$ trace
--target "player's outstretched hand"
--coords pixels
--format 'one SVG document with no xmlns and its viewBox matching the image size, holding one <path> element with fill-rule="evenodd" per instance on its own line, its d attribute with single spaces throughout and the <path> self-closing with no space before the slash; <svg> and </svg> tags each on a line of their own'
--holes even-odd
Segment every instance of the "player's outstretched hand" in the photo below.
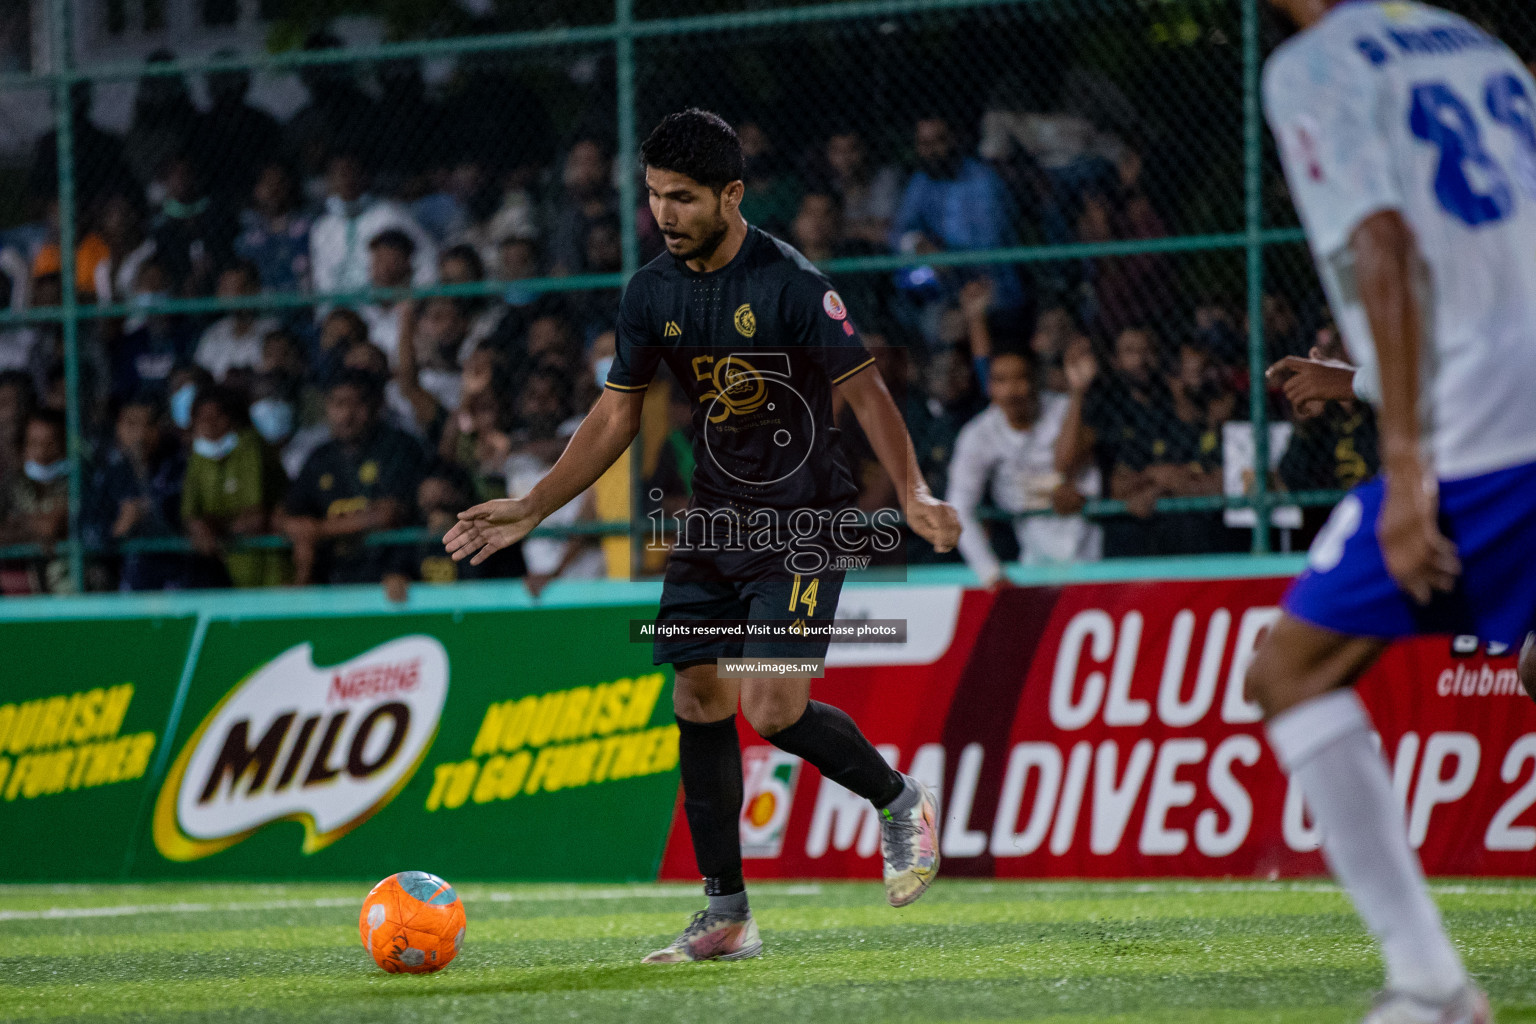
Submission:
<svg viewBox="0 0 1536 1024">
<path fill-rule="evenodd" d="M 1437 496 L 1432 486 L 1427 486 L 1424 471 L 1410 468 L 1387 473 L 1386 492 L 1377 527 L 1378 538 L 1387 569 L 1400 588 L 1421 605 L 1429 603 L 1435 591 L 1449 592 L 1454 589 L 1461 567 L 1456 547 L 1439 529 Z"/>
<path fill-rule="evenodd" d="M 953 550 L 957 543 L 961 532 L 961 526 L 958 514 L 952 506 L 929 495 L 918 495 L 908 503 L 906 514 L 908 523 L 915 532 L 931 544 L 937 552 L 943 553 Z"/>
<path fill-rule="evenodd" d="M 496 552 L 508 547 L 525 537 L 540 522 L 540 517 L 525 505 L 522 499 L 497 499 L 477 505 L 459 514 L 459 520 L 444 537 L 445 549 L 457 562 L 469 557 L 471 565 L 479 565 Z"/>
</svg>

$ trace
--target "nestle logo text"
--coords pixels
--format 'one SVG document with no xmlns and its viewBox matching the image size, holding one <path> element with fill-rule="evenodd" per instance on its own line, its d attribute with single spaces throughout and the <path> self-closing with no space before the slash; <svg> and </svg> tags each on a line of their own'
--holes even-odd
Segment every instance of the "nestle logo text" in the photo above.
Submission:
<svg viewBox="0 0 1536 1024">
<path fill-rule="evenodd" d="M 412 692 L 420 682 L 420 661 L 418 659 L 400 663 L 363 666 L 333 675 L 327 698 L 328 702 L 350 702 Z"/>
</svg>

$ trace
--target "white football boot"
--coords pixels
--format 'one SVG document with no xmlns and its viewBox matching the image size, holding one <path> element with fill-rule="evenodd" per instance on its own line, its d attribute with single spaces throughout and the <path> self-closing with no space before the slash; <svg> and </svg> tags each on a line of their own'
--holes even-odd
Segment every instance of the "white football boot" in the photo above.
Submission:
<svg viewBox="0 0 1536 1024">
<path fill-rule="evenodd" d="M 695 913 L 688 926 L 671 944 L 644 957 L 642 963 L 678 963 L 708 960 L 738 960 L 758 956 L 763 949 L 757 925 L 749 911 L 744 918 L 712 913 L 706 909 Z"/>
<path fill-rule="evenodd" d="M 937 798 L 927 786 L 918 781 L 919 799 L 907 814 L 896 815 L 885 809 L 880 809 L 881 839 L 884 883 L 889 904 L 894 907 L 906 906 L 918 899 L 936 878 L 940 860 L 937 820 L 939 809 Z"/>
</svg>

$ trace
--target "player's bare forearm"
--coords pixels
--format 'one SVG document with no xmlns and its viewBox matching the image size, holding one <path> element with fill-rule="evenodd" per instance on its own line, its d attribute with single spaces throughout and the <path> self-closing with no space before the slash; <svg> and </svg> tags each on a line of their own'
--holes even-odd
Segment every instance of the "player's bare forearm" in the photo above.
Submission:
<svg viewBox="0 0 1536 1024">
<path fill-rule="evenodd" d="M 628 393 L 605 388 L 601 396 L 579 427 L 549 473 L 533 488 L 524 500 L 528 507 L 541 520 L 567 504 L 594 484 L 632 443 L 640 428 L 644 392 Z"/>
<path fill-rule="evenodd" d="M 881 465 L 895 483 L 905 507 L 920 494 L 927 495 L 928 490 L 917 463 L 914 449 L 904 422 L 877 369 L 871 367 L 838 385 L 838 389 L 852 408 Z"/>
<path fill-rule="evenodd" d="M 524 498 L 487 501 L 460 513 L 459 520 L 444 537 L 445 550 L 456 560 L 469 559 L 476 565 L 522 539 L 546 517 L 588 489 L 613 464 L 633 440 L 639 429 L 644 394 L 605 390 L 549 473 Z"/>
<path fill-rule="evenodd" d="M 872 367 L 836 386 L 852 408 L 877 458 L 900 490 L 904 513 L 911 528 L 941 552 L 953 550 L 962 531 L 958 515 L 952 507 L 933 497 L 922 476 L 906 426 L 877 369 Z"/>
<path fill-rule="evenodd" d="M 1414 286 L 1413 274 L 1418 255 L 1412 230 L 1397 211 L 1384 211 L 1367 218 L 1356 230 L 1351 240 L 1360 294 L 1369 322 L 1380 368 L 1381 397 L 1380 422 L 1383 460 L 1390 476 L 1395 466 L 1417 470 L 1421 463 L 1419 410 L 1422 319 Z"/>
<path fill-rule="evenodd" d="M 1386 493 L 1376 527 L 1387 570 L 1402 589 L 1420 603 L 1428 603 L 1435 590 L 1450 591 L 1461 568 L 1455 547 L 1439 530 L 1436 495 L 1431 468 L 1425 465 L 1420 446 L 1420 357 L 1423 341 L 1423 323 L 1413 278 L 1419 257 L 1412 231 L 1397 212 L 1372 215 L 1357 228 L 1352 239 L 1359 289 L 1368 317 L 1379 364 L 1381 392 L 1380 427 Z"/>
</svg>

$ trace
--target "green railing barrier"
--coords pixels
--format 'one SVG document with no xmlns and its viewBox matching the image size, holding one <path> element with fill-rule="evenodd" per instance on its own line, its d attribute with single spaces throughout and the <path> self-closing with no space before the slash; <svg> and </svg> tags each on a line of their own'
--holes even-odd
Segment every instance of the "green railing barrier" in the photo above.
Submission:
<svg viewBox="0 0 1536 1024">
<path fill-rule="evenodd" d="M 188 539 L 182 537 L 136 538 L 115 543 L 79 544 L 67 541 L 54 545 L 55 552 L 77 549 L 89 554 L 191 553 L 193 549 Z M 1251 496 L 1195 496 L 1159 498 L 1154 504 L 1155 513 L 1207 512 L 1260 507 L 1256 498 Z M 575 537 L 632 536 L 636 523 L 621 520 L 608 522 L 589 522 L 558 526 L 539 526 L 528 535 L 534 539 L 565 539 Z M 443 534 L 424 527 L 408 527 L 367 534 L 361 541 L 366 546 L 402 546 L 441 541 Z M 1323 490 L 1300 492 L 1269 492 L 1268 504 L 1301 507 L 1330 507 L 1340 499 L 1337 491 Z M 228 538 L 222 545 L 227 552 L 291 548 L 289 540 L 279 533 Z M 1013 522 L 1055 514 L 1048 508 L 1015 513 L 989 506 L 980 506 L 975 513 L 982 521 Z M 1092 520 L 1130 514 L 1125 501 L 1095 499 L 1086 502 L 1079 514 Z M 0 560 L 49 557 L 49 553 L 39 544 L 0 545 Z M 897 517 L 891 525 L 903 525 L 904 517 Z M 663 532 L 670 534 L 674 528 L 664 523 Z"/>
</svg>

